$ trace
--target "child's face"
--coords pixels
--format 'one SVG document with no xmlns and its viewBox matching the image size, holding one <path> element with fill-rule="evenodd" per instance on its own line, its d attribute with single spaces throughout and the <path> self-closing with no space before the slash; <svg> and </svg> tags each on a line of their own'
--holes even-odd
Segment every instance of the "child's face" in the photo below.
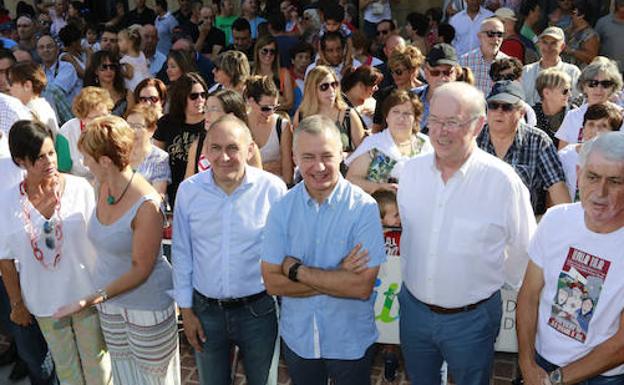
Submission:
<svg viewBox="0 0 624 385">
<path fill-rule="evenodd" d="M 597 136 L 597 135 L 612 131 L 607 118 L 603 118 L 596 120 L 587 120 L 583 128 L 583 141 L 585 142 L 590 140 Z"/>
<path fill-rule="evenodd" d="M 328 32 L 335 32 L 339 30 L 341 23 L 334 20 L 326 20 L 325 22 L 326 28 Z"/>
<path fill-rule="evenodd" d="M 120 33 L 118 36 L 118 43 L 119 51 L 124 54 L 127 53 L 129 46 L 129 42 L 125 35 Z"/>
<path fill-rule="evenodd" d="M 86 34 L 86 38 L 89 44 L 94 44 L 97 40 L 97 33 L 93 30 L 87 30 Z"/>
<path fill-rule="evenodd" d="M 401 222 L 397 205 L 393 203 L 389 204 L 384 204 L 384 215 L 382 219 L 382 225 L 390 227 L 401 227 Z"/>
</svg>

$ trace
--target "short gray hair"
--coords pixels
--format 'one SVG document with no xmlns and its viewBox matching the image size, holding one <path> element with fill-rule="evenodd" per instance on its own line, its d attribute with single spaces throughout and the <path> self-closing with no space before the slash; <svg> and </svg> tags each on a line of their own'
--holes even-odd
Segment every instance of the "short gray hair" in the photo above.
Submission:
<svg viewBox="0 0 624 385">
<path fill-rule="evenodd" d="M 597 56 L 592 62 L 583 69 L 577 83 L 577 87 L 582 93 L 586 82 L 594 79 L 602 73 L 608 80 L 612 80 L 615 84 L 612 90 L 612 93 L 618 91 L 622 88 L 623 84 L 622 76 L 616 62 L 604 56 Z"/>
<path fill-rule="evenodd" d="M 579 164 L 581 167 L 585 167 L 588 159 L 591 154 L 595 152 L 599 153 L 607 159 L 611 161 L 620 162 L 624 162 L 624 132 L 607 132 L 609 133 L 600 134 L 592 140 L 583 144 L 581 148 L 580 154 Z"/>
<path fill-rule="evenodd" d="M 333 138 L 341 151 L 342 147 L 342 141 L 340 131 L 333 120 L 323 115 L 317 114 L 316 115 L 312 115 L 305 118 L 300 122 L 294 133 L 293 140 L 293 152 L 296 149 L 300 134 L 305 132 L 306 133 L 315 136 L 326 135 Z"/>
<path fill-rule="evenodd" d="M 430 103 L 432 104 L 436 98 L 440 97 L 447 94 L 460 103 L 462 112 L 466 112 L 471 117 L 484 117 L 486 114 L 486 102 L 483 93 L 475 87 L 465 82 L 449 82 L 438 87 L 434 92 L 432 99 Z"/>
</svg>

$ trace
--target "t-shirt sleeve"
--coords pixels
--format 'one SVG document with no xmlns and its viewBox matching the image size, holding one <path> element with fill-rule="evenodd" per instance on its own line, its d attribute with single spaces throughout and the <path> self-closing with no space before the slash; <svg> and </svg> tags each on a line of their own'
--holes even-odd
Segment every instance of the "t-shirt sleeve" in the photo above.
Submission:
<svg viewBox="0 0 624 385">
<path fill-rule="evenodd" d="M 555 135 L 555 137 L 559 139 L 568 143 L 578 143 L 578 137 L 581 126 L 581 123 L 576 119 L 576 115 L 575 111 L 571 111 L 566 114 L 562 123 Z"/>
<path fill-rule="evenodd" d="M 163 116 L 157 123 L 157 128 L 153 135 L 153 139 L 163 142 L 167 143 L 171 140 L 170 126 L 168 116 Z"/>
<path fill-rule="evenodd" d="M 548 212 L 542 217 L 542 219 L 538 225 L 536 230 L 531 239 L 528 248 L 528 252 L 530 260 L 533 261 L 536 265 L 542 269 L 544 268 L 544 247 L 542 237 L 543 239 L 544 228 L 548 225 L 549 221 L 549 217 Z"/>
</svg>

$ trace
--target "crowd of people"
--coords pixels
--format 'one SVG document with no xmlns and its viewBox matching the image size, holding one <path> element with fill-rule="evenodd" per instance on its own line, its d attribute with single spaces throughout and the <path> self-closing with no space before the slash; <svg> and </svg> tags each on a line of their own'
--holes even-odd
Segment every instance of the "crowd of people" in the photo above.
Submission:
<svg viewBox="0 0 624 385">
<path fill-rule="evenodd" d="M 624 272 L 624 104 L 623 88 L 624 50 L 617 42 L 624 29 L 624 0 L 450 0 L 423 13 L 411 12 L 401 28 L 391 10 L 394 0 L 329 1 L 180 0 L 174 13 L 166 0 L 156 0 L 154 10 L 141 0 L 129 11 L 125 1 L 88 2 L 59 0 L 19 2 L 12 18 L 0 12 L 0 176 L 0 325 L 12 344 L 0 356 L 0 365 L 16 362 L 10 378 L 28 377 L 32 384 L 181 385 L 179 327 L 194 351 L 200 384 L 228 385 L 232 380 L 232 351 L 237 346 L 248 385 L 276 385 L 278 357 L 283 357 L 294 385 L 370 384 L 374 355 L 383 354 L 385 381 L 395 381 L 399 349 L 376 344 L 375 287 L 395 241 L 386 244 L 385 231 L 400 231 L 401 289 L 398 295 L 401 361 L 412 384 L 446 384 L 447 371 L 458 385 L 489 384 L 502 315 L 501 288 L 519 289 L 516 316 L 519 367 L 525 384 L 624 384 L 624 285 L 619 275 Z M 105 2 L 113 12 L 108 18 L 95 12 Z M 164 253 L 163 238 L 171 238 L 170 255 Z"/>
</svg>

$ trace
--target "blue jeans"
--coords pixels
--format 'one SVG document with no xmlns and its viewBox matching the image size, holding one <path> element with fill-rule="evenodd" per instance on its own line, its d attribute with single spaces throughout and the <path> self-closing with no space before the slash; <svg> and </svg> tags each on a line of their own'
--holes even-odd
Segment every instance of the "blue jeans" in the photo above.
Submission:
<svg viewBox="0 0 624 385">
<path fill-rule="evenodd" d="M 609 376 L 597 376 L 584 381 L 578 383 L 578 385 L 624 385 L 624 374 L 621 375 Z M 550 372 L 558 368 L 558 366 L 551 363 L 538 354 L 536 354 L 536 363 L 543 369 L 548 372 Z"/>
<path fill-rule="evenodd" d="M 329 377 L 333 380 L 333 385 L 370 385 L 371 371 L 374 353 L 374 344 L 369 347 L 361 359 L 353 360 L 327 359 L 306 359 L 299 356 L 289 348 L 285 342 L 282 344 L 285 361 L 288 367 L 288 371 L 292 380 L 294 385 L 326 385 Z"/>
<path fill-rule="evenodd" d="M 232 344 L 238 345 L 240 351 L 248 385 L 266 385 L 273 356 L 277 333 L 276 305 L 274 299 L 268 294 L 253 302 L 239 307 L 225 309 L 216 304 L 209 303 L 201 294 L 193 292 L 193 311 L 201 322 L 206 338 L 202 346 L 202 352 L 195 352 L 200 384 L 205 385 L 229 385 L 231 372 L 230 352 Z"/>
<path fill-rule="evenodd" d="M 26 363 L 30 375 L 28 375 L 32 385 L 55 385 L 59 384 L 54 368 L 54 364 L 48 350 L 47 344 L 43 336 L 35 319 L 29 326 L 23 327 L 13 323 L 10 319 L 11 305 L 3 281 L 0 277 L 0 321 L 2 325 L 14 339 L 19 357 Z"/>
<path fill-rule="evenodd" d="M 448 369 L 456 384 L 461 385 L 489 385 L 494 357 L 494 344 L 499 331 L 502 312 L 501 292 L 496 292 L 493 296 L 472 310 L 454 314 L 439 314 L 432 311 L 424 304 L 411 295 L 405 286 L 399 293 L 400 313 L 400 339 L 406 370 L 413 384 L 433 384 L 440 383 L 440 371 L 443 361 L 447 361 Z"/>
</svg>

